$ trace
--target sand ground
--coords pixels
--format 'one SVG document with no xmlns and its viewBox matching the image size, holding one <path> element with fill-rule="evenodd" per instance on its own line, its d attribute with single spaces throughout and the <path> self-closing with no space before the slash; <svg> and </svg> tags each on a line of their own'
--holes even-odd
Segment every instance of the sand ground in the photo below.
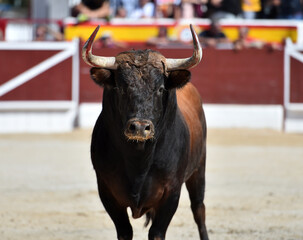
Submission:
<svg viewBox="0 0 303 240">
<path fill-rule="evenodd" d="M 90 162 L 89 149 L 91 130 L 78 130 L 65 134 L 26 134 L 0 135 L 0 240 L 81 240 L 93 239 L 108 240 L 117 239 L 114 227 L 98 198 L 94 172 Z M 288 134 L 267 130 L 229 129 L 210 129 L 208 140 L 206 202 L 207 212 L 207 225 L 210 239 L 223 240 L 303 240 L 303 134 Z M 188 197 L 185 189 L 183 189 L 179 207 L 167 232 L 167 240 L 198 239 L 198 234 L 190 210 Z M 132 221 L 134 228 L 134 239 L 147 239 L 148 229 L 143 228 L 144 218 Z"/>
</svg>

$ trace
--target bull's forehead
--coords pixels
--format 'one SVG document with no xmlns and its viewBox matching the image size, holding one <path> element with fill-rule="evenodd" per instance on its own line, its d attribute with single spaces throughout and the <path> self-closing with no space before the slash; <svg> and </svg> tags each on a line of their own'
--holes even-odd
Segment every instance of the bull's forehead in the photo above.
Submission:
<svg viewBox="0 0 303 240">
<path fill-rule="evenodd" d="M 158 52 L 150 50 L 146 50 L 142 51 L 133 51 L 121 53 L 116 57 L 116 61 L 118 64 L 118 74 L 116 79 L 118 86 L 127 87 L 129 94 L 132 92 L 140 95 L 150 93 L 159 86 L 163 83 L 163 75 L 166 75 L 165 57 Z"/>
<path fill-rule="evenodd" d="M 152 67 L 159 69 L 160 72 L 165 73 L 166 71 L 166 60 L 164 56 L 160 53 L 156 51 L 150 50 L 139 50 L 135 51 L 130 51 L 121 53 L 116 57 L 116 61 L 120 67 L 131 67 L 135 66 L 137 68 L 145 68 L 149 66 Z"/>
</svg>

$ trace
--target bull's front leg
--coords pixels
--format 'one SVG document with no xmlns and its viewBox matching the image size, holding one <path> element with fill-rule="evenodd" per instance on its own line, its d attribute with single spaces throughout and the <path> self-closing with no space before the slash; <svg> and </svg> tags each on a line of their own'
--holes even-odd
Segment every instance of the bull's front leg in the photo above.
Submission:
<svg viewBox="0 0 303 240">
<path fill-rule="evenodd" d="M 179 201 L 180 195 L 180 189 L 179 191 L 172 193 L 160 207 L 156 210 L 152 225 L 149 231 L 149 240 L 164 240 L 165 238 L 166 232 L 171 220 L 175 213 L 177 209 Z"/>
<path fill-rule="evenodd" d="M 132 240 L 133 236 L 133 232 L 132 227 L 129 220 L 126 207 L 120 206 L 117 202 L 112 196 L 107 189 L 99 179 L 97 175 L 98 185 L 98 187 L 99 195 L 105 209 L 111 218 L 115 225 L 118 240 Z"/>
</svg>

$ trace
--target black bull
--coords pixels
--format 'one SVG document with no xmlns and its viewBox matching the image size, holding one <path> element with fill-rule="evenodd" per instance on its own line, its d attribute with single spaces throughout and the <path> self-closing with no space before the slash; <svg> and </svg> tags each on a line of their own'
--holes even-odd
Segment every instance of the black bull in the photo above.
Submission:
<svg viewBox="0 0 303 240">
<path fill-rule="evenodd" d="M 177 208 L 182 184 L 185 182 L 189 193 L 193 215 L 199 231 L 200 239 L 208 239 L 205 223 L 205 208 L 204 203 L 205 177 L 206 139 L 206 124 L 201 99 L 195 87 L 190 82 L 190 73 L 187 69 L 198 64 L 202 56 L 202 51 L 195 33 L 191 25 L 194 47 L 194 53 L 192 57 L 184 59 L 167 59 L 159 53 L 151 50 L 122 52 L 115 57 L 108 57 L 94 56 L 91 52 L 92 43 L 99 27 L 94 32 L 83 48 L 83 59 L 92 66 L 91 77 L 99 85 L 104 87 L 103 102 L 103 109 L 94 127 L 91 146 L 91 156 L 93 165 L 96 172 L 100 198 L 106 210 L 114 222 L 119 240 L 132 240 L 133 233 L 127 212 L 129 206 L 135 219 L 145 214 L 147 218 L 146 226 L 152 220 L 149 232 L 149 239 L 157 240 L 164 239 L 169 224 Z"/>
</svg>

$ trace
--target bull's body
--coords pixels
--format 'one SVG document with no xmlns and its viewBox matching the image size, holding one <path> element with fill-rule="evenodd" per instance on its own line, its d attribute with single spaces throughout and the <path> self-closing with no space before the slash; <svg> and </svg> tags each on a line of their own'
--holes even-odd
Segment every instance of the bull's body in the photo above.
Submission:
<svg viewBox="0 0 303 240">
<path fill-rule="evenodd" d="M 205 224 L 204 192 L 205 186 L 206 126 L 205 119 L 199 94 L 193 85 L 188 83 L 190 76 L 189 71 L 175 71 L 167 74 L 165 67 L 165 60 L 161 54 L 151 51 L 133 51 L 120 54 L 115 58 L 119 68 L 115 71 L 97 68 L 93 68 L 91 74 L 96 83 L 104 86 L 103 103 L 103 108 L 94 128 L 91 147 L 91 156 L 97 177 L 99 193 L 102 203 L 115 224 L 119 240 L 131 240 L 133 235 L 126 208 L 131 207 L 133 217 L 138 218 L 145 214 L 152 223 L 149 233 L 149 239 L 164 239 L 167 228 L 177 208 L 182 184 L 185 182 L 190 195 L 192 211 L 199 230 L 200 238 L 204 240 L 208 239 Z"/>
</svg>

